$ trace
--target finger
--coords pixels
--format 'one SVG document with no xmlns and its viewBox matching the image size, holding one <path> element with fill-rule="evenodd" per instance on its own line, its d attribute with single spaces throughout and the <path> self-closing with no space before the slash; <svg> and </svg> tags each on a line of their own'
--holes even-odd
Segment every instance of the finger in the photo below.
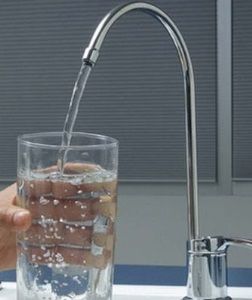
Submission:
<svg viewBox="0 0 252 300">
<path fill-rule="evenodd" d="M 64 172 L 67 174 L 78 174 L 84 173 L 101 170 L 101 167 L 98 165 L 90 163 L 65 163 L 64 166 Z"/>
<path fill-rule="evenodd" d="M 0 207 L 0 227 L 3 227 L 8 229 L 9 230 L 20 231 L 24 231 L 28 229 L 31 224 L 31 217 L 30 212 L 26 210 L 13 205 L 10 205 L 6 206 Z"/>
<path fill-rule="evenodd" d="M 17 189 L 16 183 L 14 183 L 6 188 L 0 192 L 0 206 L 2 202 L 4 205 L 10 204 L 14 204 L 15 202 L 16 197 Z"/>
</svg>

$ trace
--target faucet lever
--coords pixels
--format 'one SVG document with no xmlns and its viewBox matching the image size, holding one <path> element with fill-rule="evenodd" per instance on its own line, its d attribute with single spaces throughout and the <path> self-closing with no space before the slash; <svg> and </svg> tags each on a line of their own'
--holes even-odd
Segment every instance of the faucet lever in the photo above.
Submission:
<svg viewBox="0 0 252 300">
<path fill-rule="evenodd" d="M 242 246 L 250 248 L 252 248 L 252 241 L 251 239 L 239 238 L 224 238 L 224 242 L 225 241 L 222 247 L 220 247 L 220 251 L 222 249 L 226 250 L 229 246 Z"/>
</svg>

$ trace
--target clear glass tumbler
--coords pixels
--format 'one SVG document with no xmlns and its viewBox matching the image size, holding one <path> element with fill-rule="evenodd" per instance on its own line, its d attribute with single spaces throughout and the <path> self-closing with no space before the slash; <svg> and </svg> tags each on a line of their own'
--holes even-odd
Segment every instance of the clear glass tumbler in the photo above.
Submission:
<svg viewBox="0 0 252 300">
<path fill-rule="evenodd" d="M 112 138 L 99 135 L 84 133 L 74 133 L 69 147 L 65 147 L 65 159 L 64 168 L 60 170 L 58 164 L 62 133 L 50 133 L 28 134 L 18 137 L 18 166 L 17 170 L 18 184 L 18 201 L 19 205 L 29 210 L 32 216 L 32 224 L 28 231 L 17 235 L 17 300 L 23 300 L 98 299 L 111 299 L 113 276 L 113 260 L 115 233 L 115 224 L 117 197 L 118 142 Z"/>
</svg>

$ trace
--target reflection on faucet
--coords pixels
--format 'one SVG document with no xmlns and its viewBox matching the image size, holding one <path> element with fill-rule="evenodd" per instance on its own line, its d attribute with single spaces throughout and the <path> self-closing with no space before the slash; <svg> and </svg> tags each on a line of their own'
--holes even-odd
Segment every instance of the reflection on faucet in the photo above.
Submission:
<svg viewBox="0 0 252 300">
<path fill-rule="evenodd" d="M 115 8 L 108 13 L 101 21 L 98 25 L 92 37 L 89 45 L 85 50 L 83 57 L 83 62 L 89 66 L 93 67 L 98 58 L 103 41 L 111 27 L 122 15 L 132 11 L 141 11 L 150 15 L 162 24 L 168 32 L 176 47 L 182 67 L 184 81 L 185 101 L 186 134 L 187 180 L 188 218 L 188 235 L 189 239 L 188 246 L 188 271 L 187 294 L 186 299 L 210 300 L 213 299 L 231 299 L 227 295 L 226 256 L 226 251 L 228 246 L 233 244 L 252 245 L 252 241 L 239 239 L 226 239 L 222 237 L 211 237 L 201 238 L 199 234 L 198 209 L 197 165 L 196 143 L 195 91 L 193 70 L 189 53 L 182 36 L 178 29 L 171 19 L 160 9 L 148 3 L 142 2 L 133 2 Z"/>
</svg>

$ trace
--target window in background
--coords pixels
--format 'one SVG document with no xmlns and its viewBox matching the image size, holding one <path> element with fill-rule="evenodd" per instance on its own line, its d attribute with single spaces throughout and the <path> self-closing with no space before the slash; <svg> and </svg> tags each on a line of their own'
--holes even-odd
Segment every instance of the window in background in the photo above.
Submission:
<svg viewBox="0 0 252 300">
<path fill-rule="evenodd" d="M 251 57 L 252 49 L 252 41 L 251 37 L 252 33 L 252 21 L 251 17 L 252 13 L 252 2 L 248 0 L 239 1 L 235 0 L 233 2 L 233 177 L 235 181 L 252 181 L 252 145 L 251 141 L 252 135 L 252 102 L 251 98 L 252 94 L 252 87 L 251 83 L 252 73 L 252 61 Z"/>
<path fill-rule="evenodd" d="M 183 81 L 180 63 L 171 39 L 159 23 L 145 14 L 133 13 L 121 19 L 111 31 L 104 44 L 99 60 L 90 77 L 81 105 L 75 130 L 99 133 L 113 136 L 120 140 L 120 176 L 121 180 L 140 181 L 164 181 L 179 182 L 185 180 L 185 148 L 184 103 Z M 114 6 L 128 1 L 111 0 L 107 1 L 96 0 L 90 1 L 16 1 L 1 3 L 0 16 L 0 97 L 1 101 L 0 120 L 0 179 L 5 181 L 15 178 L 16 160 L 16 135 L 23 133 L 46 131 L 61 131 L 68 106 L 74 82 L 80 67 L 82 53 L 99 20 Z M 215 182 L 217 169 L 216 162 L 217 129 L 216 84 L 216 1 L 208 0 L 173 0 L 165 1 L 157 0 L 152 2 L 168 13 L 181 30 L 189 49 L 195 70 L 197 103 L 198 153 L 199 177 L 202 181 Z"/>
</svg>

